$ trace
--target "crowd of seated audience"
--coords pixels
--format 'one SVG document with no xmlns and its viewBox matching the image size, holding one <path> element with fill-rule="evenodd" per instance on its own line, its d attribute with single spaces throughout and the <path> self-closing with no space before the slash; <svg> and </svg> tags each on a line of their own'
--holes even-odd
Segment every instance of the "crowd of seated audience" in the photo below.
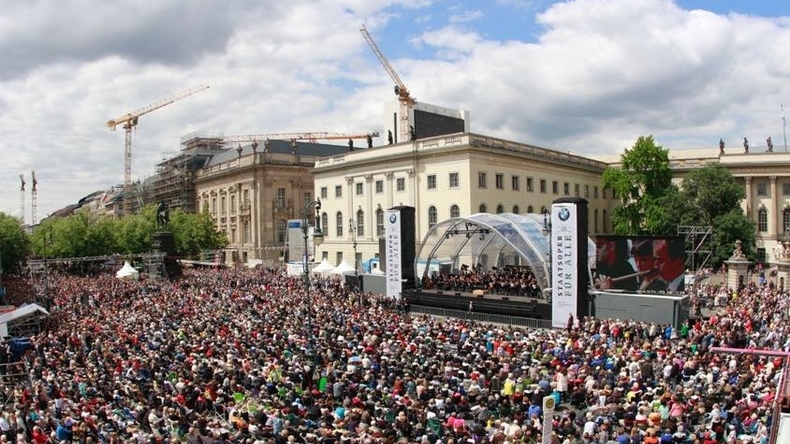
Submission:
<svg viewBox="0 0 790 444">
<path fill-rule="evenodd" d="M 462 265 L 458 273 L 434 273 L 422 279 L 422 288 L 428 290 L 441 290 L 470 293 L 482 289 L 485 293 L 506 296 L 518 296 L 536 298 L 542 298 L 542 293 L 534 274 L 528 267 L 508 267 L 500 268 L 494 267 L 490 270 L 483 270 L 481 266 L 472 266 Z"/>
</svg>

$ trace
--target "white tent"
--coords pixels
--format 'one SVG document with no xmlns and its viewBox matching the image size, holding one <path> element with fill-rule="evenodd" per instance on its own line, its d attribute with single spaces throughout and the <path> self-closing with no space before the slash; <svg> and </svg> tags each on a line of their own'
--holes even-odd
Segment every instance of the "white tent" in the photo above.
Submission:
<svg viewBox="0 0 790 444">
<path fill-rule="evenodd" d="M 139 279 L 139 272 L 131 266 L 131 264 L 126 260 L 122 268 L 116 272 L 116 278 L 123 279 L 132 279 L 136 280 Z"/>
<path fill-rule="evenodd" d="M 369 274 L 376 275 L 385 275 L 385 272 L 380 269 L 381 268 L 376 267 L 371 269 L 371 273 Z"/>
<path fill-rule="evenodd" d="M 343 260 L 339 265 L 330 271 L 330 274 L 335 275 L 341 275 L 350 272 L 354 272 L 355 268 Z"/>
<path fill-rule="evenodd" d="M 48 311 L 42 307 L 36 304 L 27 304 L 17 308 L 14 310 L 0 315 L 0 337 L 4 337 L 13 334 L 13 336 L 24 336 L 36 334 L 40 331 L 37 320 L 40 317 L 49 315 Z"/>
<path fill-rule="evenodd" d="M 327 259 L 323 259 L 321 263 L 317 266 L 312 269 L 312 273 L 317 274 L 321 274 L 319 275 L 325 276 L 331 272 L 335 267 L 329 263 Z"/>
</svg>

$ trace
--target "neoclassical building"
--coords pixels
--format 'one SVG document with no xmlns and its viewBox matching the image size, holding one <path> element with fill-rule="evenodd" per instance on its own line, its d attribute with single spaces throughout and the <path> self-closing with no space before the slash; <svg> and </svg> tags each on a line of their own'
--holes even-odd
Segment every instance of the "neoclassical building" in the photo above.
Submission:
<svg viewBox="0 0 790 444">
<path fill-rule="evenodd" d="M 422 240 L 432 226 L 443 220 L 480 213 L 544 213 L 554 199 L 565 196 L 580 196 L 589 200 L 589 230 L 592 235 L 609 232 L 610 227 L 609 216 L 616 200 L 601 187 L 601 177 L 607 163 L 568 153 L 471 133 L 460 133 L 345 153 L 319 159 L 314 169 L 315 192 L 322 201 L 322 228 L 325 238 L 317 253 L 336 265 L 343 260 L 351 264 L 379 256 L 379 238 L 384 235 L 384 211 L 394 206 L 406 205 L 415 207 L 417 243 Z M 357 244 L 354 258 L 354 240 Z"/>
<path fill-rule="evenodd" d="M 319 157 L 336 155 L 348 151 L 347 147 L 306 142 L 272 140 L 265 143 L 247 145 L 226 150 L 213 156 L 204 167 L 196 172 L 194 180 L 197 209 L 208 209 L 218 229 L 226 233 L 230 242 L 225 252 L 225 261 L 229 263 L 277 263 L 284 253 L 288 220 L 301 218 L 301 208 L 314 200 L 313 167 Z M 205 143 L 216 143 L 216 140 L 206 140 Z"/>
</svg>

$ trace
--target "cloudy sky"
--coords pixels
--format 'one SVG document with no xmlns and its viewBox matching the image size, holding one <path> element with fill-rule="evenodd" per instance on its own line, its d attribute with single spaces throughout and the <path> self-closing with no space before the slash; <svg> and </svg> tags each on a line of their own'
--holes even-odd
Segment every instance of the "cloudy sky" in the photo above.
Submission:
<svg viewBox="0 0 790 444">
<path fill-rule="evenodd" d="M 770 135 L 778 149 L 784 149 L 780 104 L 790 104 L 790 5 L 781 1 L 661 0 L 580 0 L 561 2 L 534 0 L 169 0 L 117 3 L 98 0 L 0 1 L 0 135 L 0 212 L 20 215 L 20 174 L 24 174 L 30 188 L 30 172 L 35 169 L 38 179 L 38 220 L 89 193 L 123 182 L 123 129 L 113 132 L 104 125 L 109 120 L 204 82 L 211 88 L 141 117 L 133 138 L 133 179 L 149 177 L 161 158 L 177 153 L 181 136 L 196 131 L 222 132 L 226 135 L 307 131 L 352 132 L 382 131 L 384 102 L 393 99 L 392 82 L 358 32 L 363 22 L 418 101 L 471 111 L 472 132 L 588 155 L 620 153 L 641 135 L 651 134 L 669 150 L 714 147 L 721 136 L 733 148 L 747 136 L 756 150 Z M 26 200 L 26 222 L 32 219 L 29 191 Z"/>
</svg>

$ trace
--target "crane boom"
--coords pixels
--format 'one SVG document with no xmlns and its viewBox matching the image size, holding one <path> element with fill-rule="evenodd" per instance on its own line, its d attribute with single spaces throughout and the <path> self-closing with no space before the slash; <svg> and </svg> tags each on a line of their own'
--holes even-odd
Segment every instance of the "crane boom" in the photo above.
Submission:
<svg viewBox="0 0 790 444">
<path fill-rule="evenodd" d="M 118 125 L 122 125 L 125 132 L 124 171 L 124 214 L 129 214 L 131 202 L 130 198 L 131 186 L 132 129 L 136 127 L 138 122 L 139 117 L 161 108 L 182 99 L 209 88 L 208 84 L 203 84 L 178 93 L 143 107 L 135 111 L 123 115 L 116 119 L 109 120 L 105 125 L 114 131 Z"/>
<path fill-rule="evenodd" d="M 398 128 L 398 142 L 407 141 L 413 139 L 413 134 L 410 123 L 410 110 L 415 103 L 415 99 L 411 96 L 409 91 L 387 59 L 378 47 L 366 28 L 363 23 L 359 29 L 368 44 L 395 84 L 394 90 L 400 103 L 400 112 Z"/>
<path fill-rule="evenodd" d="M 306 140 L 313 142 L 320 140 L 358 139 L 363 139 L 379 137 L 379 132 L 363 134 L 347 134 L 324 132 L 304 132 L 300 133 L 275 133 L 244 135 L 240 135 L 223 137 L 222 144 L 228 144 L 253 142 L 270 139 L 271 140 Z"/>
<path fill-rule="evenodd" d="M 136 125 L 136 119 L 141 116 L 156 110 L 199 92 L 209 88 L 208 84 L 203 84 L 192 88 L 173 95 L 143 107 L 137 110 L 126 114 L 116 119 L 109 120 L 106 124 L 111 130 L 115 130 L 118 125 L 129 123 L 132 123 L 132 126 Z"/>
</svg>

